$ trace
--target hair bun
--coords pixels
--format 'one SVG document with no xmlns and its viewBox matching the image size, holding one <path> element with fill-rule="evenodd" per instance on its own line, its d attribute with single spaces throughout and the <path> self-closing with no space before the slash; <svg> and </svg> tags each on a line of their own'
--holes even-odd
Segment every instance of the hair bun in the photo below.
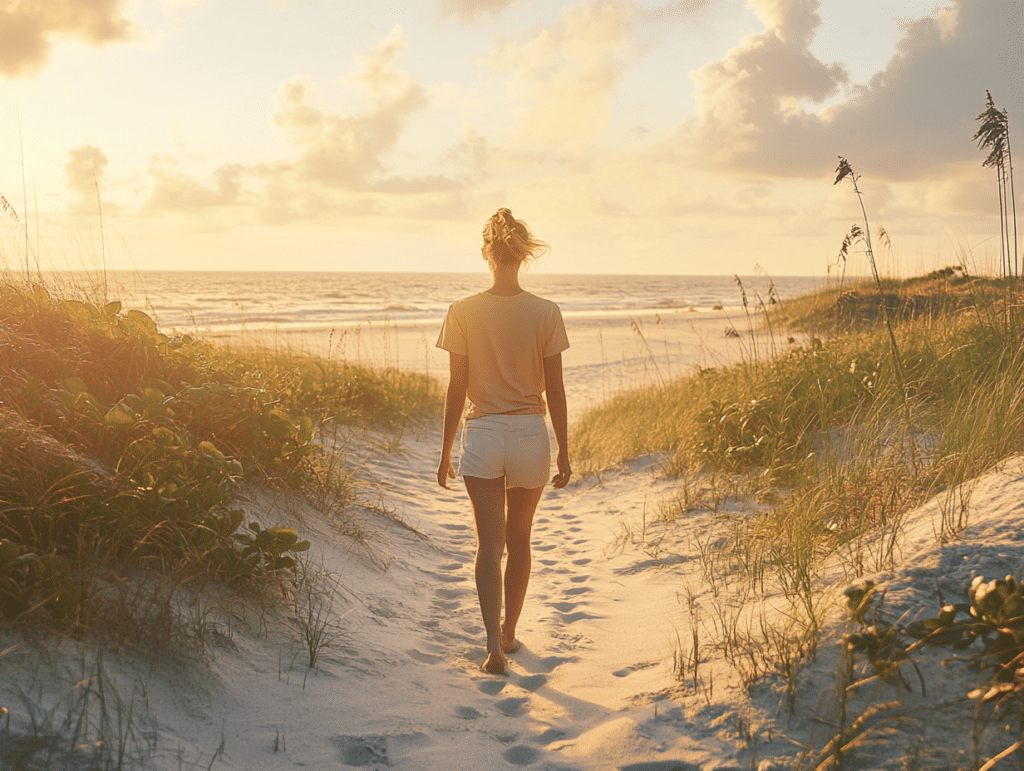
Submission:
<svg viewBox="0 0 1024 771">
<path fill-rule="evenodd" d="M 528 259 L 537 257 L 541 253 L 547 250 L 547 244 L 532 236 L 526 223 L 516 220 L 509 208 L 500 208 L 484 226 L 483 235 L 484 245 L 490 254 L 491 258 L 500 263 L 520 263 Z"/>
</svg>

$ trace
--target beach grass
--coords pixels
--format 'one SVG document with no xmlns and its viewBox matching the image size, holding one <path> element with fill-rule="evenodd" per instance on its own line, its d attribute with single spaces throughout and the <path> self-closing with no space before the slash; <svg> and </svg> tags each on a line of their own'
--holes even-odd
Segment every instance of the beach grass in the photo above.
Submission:
<svg viewBox="0 0 1024 771">
<path fill-rule="evenodd" d="M 314 560 L 299 525 L 251 519 L 240 501 L 260 488 L 316 506 L 342 534 L 363 542 L 372 537 L 350 514 L 358 499 L 348 449 L 362 431 L 383 431 L 396 446 L 404 432 L 438 414 L 441 386 L 431 377 L 390 368 L 377 369 L 289 350 L 212 344 L 193 334 L 161 331 L 148 315 L 106 298 L 106 282 L 63 283 L 55 273 L 47 285 L 10 274 L 0 276 L 0 640 L 0 665 L 26 676 L 9 679 L 2 696 L 19 701 L 20 724 L 12 726 L 10 712 L 0 703 L 0 766 L 129 768 L 154 749 L 139 727 L 151 719 L 146 708 L 122 698 L 102 667 L 104 650 L 197 664 L 233 639 L 237 625 L 264 627 L 276 608 L 289 620 L 310 672 L 346 632 L 332 605 L 339 589 L 337 576 Z M 68 697 L 42 692 L 61 665 L 48 651 L 68 640 L 95 662 Z M 372 559 L 373 544 L 361 543 Z"/>
<path fill-rule="evenodd" d="M 775 668 L 792 680 L 793 651 L 813 656 L 824 615 L 830 613 L 840 587 L 865 575 L 893 567 L 899 558 L 899 536 L 906 513 L 937 495 L 944 515 L 935 535 L 940 542 L 952 541 L 969 523 L 972 480 L 1024 448 L 1024 356 L 1020 347 L 1022 289 L 1015 279 L 974 278 L 957 266 L 915 279 L 838 286 L 749 315 L 751 335 L 768 326 L 789 336 L 789 348 L 772 357 L 748 358 L 733 366 L 697 370 L 686 378 L 621 394 L 583 416 L 575 425 L 571 442 L 580 466 L 598 471 L 644 454 L 658 454 L 664 474 L 676 480 L 676 492 L 660 503 L 662 519 L 685 523 L 688 512 L 708 507 L 734 517 L 732 536 L 719 543 L 695 545 L 705 572 L 720 584 L 726 574 L 741 602 L 757 603 L 780 596 L 789 602 L 783 630 L 750 623 L 743 629 L 705 607 L 704 618 L 714 618 L 712 639 L 750 685 L 750 671 L 771 669 L 735 654 L 757 636 L 761 652 L 777 651 Z M 904 376 L 897 376 L 885 315 L 891 323 Z M 843 575 L 822 578 L 839 561 Z"/>
<path fill-rule="evenodd" d="M 179 612 L 194 589 L 213 582 L 251 591 L 288 575 L 309 544 L 292 527 L 248 521 L 236 501 L 244 482 L 290 491 L 326 509 L 341 509 L 352 500 L 351 473 L 340 454 L 345 431 L 370 426 L 391 426 L 397 431 L 437 413 L 440 386 L 429 377 L 395 370 L 380 370 L 289 352 L 214 346 L 191 334 L 163 333 L 147 315 L 104 299 L 95 288 L 66 286 L 54 289 L 6 275 L 0 293 L 0 628 L 42 628 L 74 636 L 102 632 L 119 637 L 116 643 L 158 651 L 201 643 L 203 623 L 191 624 Z"/>
</svg>

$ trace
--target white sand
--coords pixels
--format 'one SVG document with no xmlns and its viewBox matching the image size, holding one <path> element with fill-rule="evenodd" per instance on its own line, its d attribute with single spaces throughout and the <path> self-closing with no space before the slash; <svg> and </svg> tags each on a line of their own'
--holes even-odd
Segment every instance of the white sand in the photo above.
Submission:
<svg viewBox="0 0 1024 771">
<path fill-rule="evenodd" d="M 295 609 L 212 603 L 206 623 L 224 635 L 205 658 L 172 664 L 131 653 L 105 655 L 104 667 L 133 718 L 140 742 L 154 745 L 147 767 L 162 769 L 394 768 L 439 771 L 514 768 L 647 771 L 790 768 L 804 745 L 823 746 L 836 720 L 836 637 L 842 631 L 840 562 L 822 584 L 821 601 L 833 612 L 816 659 L 802 663 L 797 679 L 796 712 L 788 714 L 782 675 L 770 674 L 748 692 L 719 644 L 730 634 L 758 636 L 759 617 L 781 628 L 791 610 L 785 597 L 770 594 L 741 601 L 738 583 L 718 575 L 712 583 L 698 553 L 726 536 L 747 512 L 739 505 L 728 511 L 697 511 L 672 524 L 654 521 L 660 504 L 678 485 L 657 475 L 658 458 L 642 458 L 623 468 L 545 494 L 536 516 L 533 577 L 518 634 L 523 644 L 505 678 L 481 673 L 484 637 L 473 582 L 474 532 L 465 489 L 441 490 L 434 482 L 438 437 L 437 425 L 401 437 L 356 435 L 346 451 L 359 468 L 361 506 L 347 513 L 370 535 L 367 548 L 346 536 L 324 514 L 269 492 L 250 489 L 249 514 L 265 523 L 291 522 L 314 543 L 314 564 L 337 582 L 330 614 L 338 635 L 309 670 Z M 937 611 L 936 586 L 952 601 L 976 573 L 991 578 L 1021 571 L 1024 465 L 1015 461 L 981 481 L 973 490 L 969 529 L 955 543 L 937 544 L 940 505 L 933 502 L 908 516 L 895 567 L 874 579 L 890 583 L 887 608 Z M 856 748 L 849 768 L 896 768 L 919 745 L 921 767 L 970 766 L 973 705 L 965 697 L 976 676 L 964 663 L 938 666 L 948 649 L 915 653 L 929 691 L 923 698 L 912 670 L 906 670 L 912 693 L 879 685 L 878 701 L 900 700 L 886 715 L 902 715 L 907 738 Z M 12 728 L 24 728 L 31 709 L 15 695 L 20 687 L 30 703 L 55 706 L 58 723 L 73 684 L 84 679 L 77 646 L 65 643 L 61 650 L 43 657 L 26 646 L 0 659 L 0 704 L 12 710 Z M 618 365 L 621 376 L 608 371 L 636 335 L 606 322 L 573 325 L 574 357 L 567 365 L 574 401 L 599 400 L 609 384 L 628 385 L 640 364 Z M 667 347 L 686 340 L 673 374 L 703 357 L 711 364 L 727 354 L 718 317 L 688 332 L 689 318 L 667 329 Z M 694 623 L 702 641 L 697 687 L 673 676 L 673 655 L 680 639 L 688 652 Z M 1013 737 L 992 728 L 982 739 L 989 756 L 1012 742 Z M 402 528 L 383 512 L 391 512 L 415 529 Z M 703 352 L 689 350 L 692 344 L 691 331 L 701 342 Z M 46 673 L 64 667 L 71 673 L 53 679 Z M 653 349 L 662 340 L 660 331 L 647 337 Z"/>
<path fill-rule="evenodd" d="M 570 418 L 624 390 L 662 382 L 693 372 L 696 367 L 714 367 L 786 350 L 788 344 L 784 335 L 749 334 L 757 319 L 749 319 L 740 311 L 667 311 L 659 314 L 569 315 L 564 318 L 571 346 L 562 356 Z M 256 345 L 284 351 L 300 351 L 335 360 L 380 367 L 397 367 L 426 373 L 446 381 L 448 369 L 448 354 L 435 346 L 441 322 L 436 323 L 375 325 L 368 323 L 348 328 L 292 328 L 203 335 L 208 339 L 238 345 Z M 739 337 L 725 336 L 727 328 L 741 333 Z"/>
</svg>

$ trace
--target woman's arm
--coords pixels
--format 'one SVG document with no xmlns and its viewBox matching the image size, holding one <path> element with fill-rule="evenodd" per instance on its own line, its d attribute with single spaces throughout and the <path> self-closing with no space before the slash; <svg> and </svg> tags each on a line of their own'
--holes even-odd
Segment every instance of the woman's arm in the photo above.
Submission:
<svg viewBox="0 0 1024 771">
<path fill-rule="evenodd" d="M 557 464 L 558 472 L 552 481 L 554 489 L 563 488 L 568 484 L 572 471 L 569 459 L 567 436 L 567 407 L 563 380 L 561 353 L 544 358 L 543 361 L 548 408 L 557 445 Z"/>
<path fill-rule="evenodd" d="M 446 394 L 444 410 L 442 449 L 440 461 L 437 472 L 437 481 L 440 486 L 447 489 L 447 480 L 456 478 L 451 461 L 452 452 L 459 424 L 465 404 L 468 381 L 468 357 L 450 352 L 450 379 Z"/>
</svg>

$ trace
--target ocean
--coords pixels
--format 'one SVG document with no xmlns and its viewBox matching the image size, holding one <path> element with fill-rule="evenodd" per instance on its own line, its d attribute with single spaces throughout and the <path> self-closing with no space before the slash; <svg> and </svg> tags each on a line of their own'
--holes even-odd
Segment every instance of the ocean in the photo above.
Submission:
<svg viewBox="0 0 1024 771">
<path fill-rule="evenodd" d="M 440 325 L 451 302 L 489 287 L 489 276 L 485 273 L 288 272 L 147 272 L 111 272 L 107 277 L 109 297 L 150 314 L 164 331 L 228 333 L 249 330 L 349 329 L 363 325 L 419 326 Z M 564 317 L 640 315 L 681 311 L 709 311 L 718 306 L 737 310 L 743 303 L 739 284 L 734 276 L 618 275 L 563 275 L 524 272 L 520 277 L 524 289 L 557 302 Z M 745 276 L 739 278 L 752 309 L 761 299 L 767 304 L 770 285 L 774 284 L 776 295 L 783 300 L 824 287 L 824 278 L 789 276 Z"/>
</svg>

